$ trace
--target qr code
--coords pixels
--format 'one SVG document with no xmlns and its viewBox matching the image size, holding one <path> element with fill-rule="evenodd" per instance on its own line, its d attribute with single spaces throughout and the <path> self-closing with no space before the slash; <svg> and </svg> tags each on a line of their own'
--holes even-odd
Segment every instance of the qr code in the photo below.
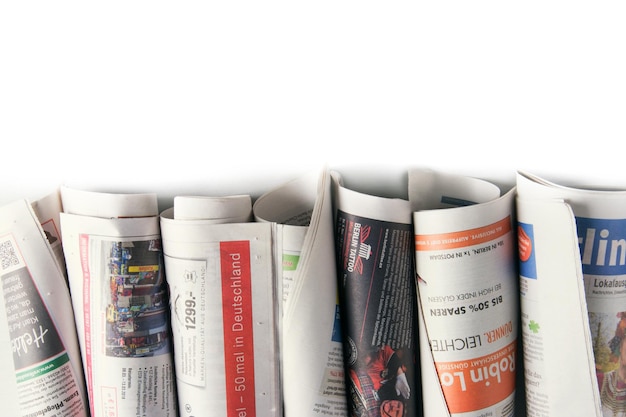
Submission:
<svg viewBox="0 0 626 417">
<path fill-rule="evenodd" d="M 8 240 L 9 241 L 0 242 L 0 257 L 1 269 L 5 270 L 20 263 L 20 261 L 16 253 L 15 248 L 12 241 Z"/>
</svg>

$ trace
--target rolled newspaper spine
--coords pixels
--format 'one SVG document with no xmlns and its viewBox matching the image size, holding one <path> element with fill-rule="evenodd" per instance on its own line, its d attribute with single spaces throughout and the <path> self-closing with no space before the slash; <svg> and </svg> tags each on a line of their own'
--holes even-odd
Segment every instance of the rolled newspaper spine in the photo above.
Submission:
<svg viewBox="0 0 626 417">
<path fill-rule="evenodd" d="M 53 415 L 65 417 L 89 416 L 89 411 L 79 347 L 67 283 L 44 231 L 30 204 L 25 199 L 0 207 L 0 281 L 2 285 L 2 296 L 0 300 L 0 368 L 4 377 L 2 393 L 3 415 L 14 416 L 34 416 Z"/>
<path fill-rule="evenodd" d="M 166 265 L 171 295 L 171 309 L 177 383 L 181 416 L 223 415 L 228 416 L 280 416 L 282 412 L 280 389 L 277 323 L 277 303 L 274 279 L 274 262 L 272 252 L 272 225 L 247 222 L 251 217 L 251 199 L 246 196 L 215 198 L 189 196 L 174 199 L 174 206 L 160 214 Z"/>
<path fill-rule="evenodd" d="M 342 320 L 346 366 L 346 385 L 350 410 L 353 415 L 390 415 L 419 416 L 421 411 L 417 378 L 416 304 L 413 241 L 410 204 L 407 200 L 399 198 L 384 198 L 359 192 L 345 187 L 339 175 L 334 172 L 336 251 Z"/>
<path fill-rule="evenodd" d="M 553 415 L 558 417 L 578 414 L 588 416 L 626 416 L 626 263 L 626 190 L 622 187 L 613 188 L 582 185 L 564 186 L 521 170 L 517 176 L 520 285 L 526 379 L 527 405 L 529 412 Z M 566 391 L 559 382 L 566 378 L 570 380 Z"/>
<path fill-rule="evenodd" d="M 250 195 L 232 195 L 234 196 L 217 197 L 195 196 L 178 196 L 174 197 L 174 205 L 171 209 L 171 214 L 168 210 L 168 216 L 180 220 L 201 220 L 206 223 L 212 222 L 216 224 L 231 223 L 238 223 L 251 221 L 252 217 L 252 204 Z"/>
<path fill-rule="evenodd" d="M 458 416 L 477 417 L 486 415 L 513 416 L 515 411 L 518 317 L 517 275 L 515 266 L 514 189 L 499 198 L 499 189 L 491 184 L 476 179 L 417 171 L 412 171 L 409 178 L 409 193 L 414 209 L 415 249 L 420 315 L 419 325 L 421 366 L 425 416 Z"/>
<path fill-rule="evenodd" d="M 64 211 L 61 215 L 61 227 L 69 281 L 91 408 L 92 417 L 122 417 L 143 415 L 157 417 L 172 417 L 177 415 L 177 410 L 168 302 L 156 196 L 152 194 L 107 194 L 65 188 L 61 189 Z"/>
<path fill-rule="evenodd" d="M 280 329 L 282 377 L 284 413 L 285 417 L 345 416 L 347 412 L 342 339 L 338 299 L 337 271 L 335 266 L 334 235 L 330 174 L 325 169 L 320 172 L 313 172 L 288 182 L 262 195 L 256 200 L 253 208 L 256 221 L 269 222 L 275 224 L 275 253 L 282 261 L 282 268 L 277 269 L 278 285 L 282 287 L 282 298 L 279 304 L 281 323 Z"/>
</svg>

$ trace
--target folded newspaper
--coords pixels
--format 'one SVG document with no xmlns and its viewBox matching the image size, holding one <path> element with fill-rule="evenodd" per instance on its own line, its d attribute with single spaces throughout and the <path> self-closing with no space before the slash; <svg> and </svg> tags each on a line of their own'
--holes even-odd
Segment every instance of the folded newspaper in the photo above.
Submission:
<svg viewBox="0 0 626 417">
<path fill-rule="evenodd" d="M 528 411 L 534 415 L 567 416 L 626 416 L 626 272 L 626 190 L 612 190 L 560 185 L 521 170 L 517 175 L 519 227 L 520 286 Z"/>
<path fill-rule="evenodd" d="M 4 378 L 2 385 L 2 415 L 27 417 L 38 416 L 87 417 L 89 413 L 80 353 L 69 292 L 64 273 L 60 268 L 57 256 L 59 252 L 53 249 L 54 240 L 58 238 L 58 223 L 51 219 L 37 217 L 32 205 L 24 199 L 0 207 L 0 278 L 3 295 L 0 299 L 0 371 Z M 47 205 L 58 197 L 54 194 L 36 202 L 41 213 L 54 213 L 56 207 Z"/>
<path fill-rule="evenodd" d="M 180 415 L 188 417 L 219 415 L 243 417 L 261 416 L 276 417 L 282 414 L 277 321 L 277 300 L 274 275 L 275 262 L 273 254 L 273 224 L 252 222 L 252 199 L 246 195 L 224 197 L 178 196 L 174 198 L 174 206 L 161 213 L 161 225 L 165 263 L 170 290 L 173 340 Z"/>
<path fill-rule="evenodd" d="M 172 417 L 177 415 L 177 410 L 167 288 L 164 271 L 157 202 L 155 194 L 108 194 L 61 187 L 63 211 L 61 215 L 61 231 L 69 282 L 82 356 L 92 417 L 125 417 L 129 416 Z"/>
<path fill-rule="evenodd" d="M 500 189 L 487 181 L 456 175 L 448 175 L 424 169 L 414 169 L 409 172 L 409 199 L 412 206 L 415 238 L 414 245 L 418 285 L 420 351 L 425 417 L 456 416 L 472 417 L 491 416 L 505 417 L 514 415 L 516 379 L 518 320 L 518 299 L 514 223 L 514 188 L 501 196 Z"/>
<path fill-rule="evenodd" d="M 409 201 L 399 198 L 385 198 L 356 191 L 345 186 L 340 174 L 333 172 L 333 185 L 336 232 L 336 253 L 339 283 L 345 357 L 347 369 L 346 381 L 350 415 L 361 417 L 392 416 L 407 417 L 420 415 L 417 363 L 416 289 L 414 263 L 413 234 Z"/>
<path fill-rule="evenodd" d="M 345 416 L 347 412 L 342 344 L 338 299 L 337 272 L 335 267 L 334 234 L 330 174 L 325 168 L 321 173 L 314 172 L 280 186 L 259 197 L 254 204 L 254 213 L 257 221 L 274 223 L 275 227 L 274 239 L 276 254 L 282 262 L 282 269 L 277 271 L 281 297 L 279 308 L 281 316 L 280 335 L 281 345 L 284 411 L 286 417 Z"/>
</svg>

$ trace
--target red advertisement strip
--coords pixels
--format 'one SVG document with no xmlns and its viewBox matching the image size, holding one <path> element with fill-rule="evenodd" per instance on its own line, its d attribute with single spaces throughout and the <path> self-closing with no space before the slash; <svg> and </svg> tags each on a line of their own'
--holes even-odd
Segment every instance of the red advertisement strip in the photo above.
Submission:
<svg viewBox="0 0 626 417">
<path fill-rule="evenodd" d="M 515 387 L 516 341 L 491 354 L 484 356 L 467 360 L 452 362 L 439 362 L 435 364 L 450 413 L 461 413 L 478 411 L 501 402 L 514 393 Z"/>
<path fill-rule="evenodd" d="M 483 227 L 457 232 L 440 234 L 420 235 L 415 235 L 415 243 L 416 251 L 423 251 L 446 250 L 472 246 L 496 239 L 506 234 L 511 231 L 511 225 L 510 216 L 507 217 L 495 223 Z"/>
<path fill-rule="evenodd" d="M 79 237 L 79 246 L 81 265 L 83 273 L 83 320 L 84 334 L 86 373 L 86 383 L 90 400 L 91 415 L 95 415 L 93 401 L 93 368 L 91 331 L 91 300 L 90 296 L 91 292 L 91 284 L 89 262 L 89 235 L 81 234 Z"/>
<path fill-rule="evenodd" d="M 220 242 L 224 342 L 227 416 L 231 417 L 242 416 L 252 417 L 256 416 L 255 403 L 254 352 L 253 330 L 250 249 L 248 241 Z"/>
</svg>

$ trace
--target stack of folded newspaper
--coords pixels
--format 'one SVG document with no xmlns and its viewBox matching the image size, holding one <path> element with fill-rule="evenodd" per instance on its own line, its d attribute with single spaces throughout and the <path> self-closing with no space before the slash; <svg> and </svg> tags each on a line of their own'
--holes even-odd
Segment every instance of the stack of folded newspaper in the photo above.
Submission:
<svg viewBox="0 0 626 417">
<path fill-rule="evenodd" d="M 111 194 L 62 186 L 36 202 L 21 200 L 0 207 L 0 277 L 3 293 L 0 302 L 0 369 L 7 375 L 2 396 L 6 416 L 162 417 L 237 416 L 471 417 L 492 416 L 626 416 L 626 328 L 626 192 L 565 187 L 520 171 L 515 185 L 504 192 L 490 181 L 420 169 L 409 170 L 407 196 L 383 197 L 364 191 L 366 184 L 351 183 L 338 172 L 324 168 L 278 186 L 255 198 L 246 194 L 215 196 L 198 194 L 174 196 L 172 207 L 159 208 L 157 194 Z"/>
</svg>

